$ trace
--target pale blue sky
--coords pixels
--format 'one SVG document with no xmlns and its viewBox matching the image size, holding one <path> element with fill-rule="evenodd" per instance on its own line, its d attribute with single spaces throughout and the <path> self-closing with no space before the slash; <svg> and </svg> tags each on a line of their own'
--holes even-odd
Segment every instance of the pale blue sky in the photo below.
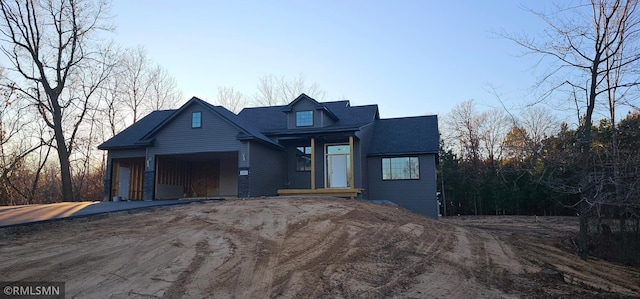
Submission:
<svg viewBox="0 0 640 299">
<path fill-rule="evenodd" d="M 289 77 L 303 73 L 309 83 L 315 82 L 328 93 L 325 100 L 349 99 L 353 105 L 378 104 L 383 118 L 431 114 L 445 115 L 458 103 L 474 98 L 482 107 L 499 106 L 494 96 L 486 91 L 489 85 L 496 86 L 510 105 L 534 100 L 526 97 L 528 90 L 536 79 L 531 68 L 535 62 L 533 57 L 515 57 L 523 51 L 511 42 L 496 37 L 490 32 L 504 29 L 510 32 L 536 33 L 542 30 L 542 24 L 522 7 L 542 8 L 544 3 L 502 0 L 470 1 L 171 1 L 148 1 L 114 0 L 112 7 L 113 21 L 117 28 L 114 39 L 123 46 L 144 45 L 152 58 L 166 68 L 177 80 L 186 100 L 195 95 L 213 103 L 218 86 L 230 86 L 248 95 L 254 95 L 258 78 L 266 74 Z"/>
</svg>

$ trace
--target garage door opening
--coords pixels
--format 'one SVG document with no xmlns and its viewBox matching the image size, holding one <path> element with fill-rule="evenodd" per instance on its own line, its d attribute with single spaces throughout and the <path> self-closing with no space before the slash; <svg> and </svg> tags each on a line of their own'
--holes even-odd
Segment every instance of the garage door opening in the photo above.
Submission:
<svg viewBox="0 0 640 299">
<path fill-rule="evenodd" d="M 120 200 L 143 200 L 144 162 L 144 158 L 129 158 L 125 159 L 114 159 L 112 171 L 112 182 L 111 196 L 116 197 Z"/>
<path fill-rule="evenodd" d="M 227 153 L 203 153 L 183 155 L 178 155 L 158 156 L 157 161 L 155 199 L 194 198 L 203 198 L 225 196 L 237 196 L 238 166 L 238 158 L 237 152 L 229 152 Z"/>
</svg>

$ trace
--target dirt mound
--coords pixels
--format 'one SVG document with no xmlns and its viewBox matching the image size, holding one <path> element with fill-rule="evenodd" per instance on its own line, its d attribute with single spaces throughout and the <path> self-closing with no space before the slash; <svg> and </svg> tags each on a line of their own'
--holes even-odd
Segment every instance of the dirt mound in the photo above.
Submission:
<svg viewBox="0 0 640 299">
<path fill-rule="evenodd" d="M 0 249 L 0 281 L 66 281 L 66 296 L 77 298 L 115 298 L 294 297 L 443 298 L 514 297 L 639 296 L 639 271 L 610 264 L 617 271 L 624 271 L 622 276 L 602 275 L 599 281 L 589 279 L 599 268 L 593 268 L 591 263 L 580 264 L 576 256 L 553 245 L 566 230 L 554 231 L 547 239 L 544 231 L 526 234 L 526 230 L 508 230 L 523 222 L 523 218 L 458 219 L 434 221 L 396 207 L 341 200 L 266 199 L 188 205 L 72 220 L 26 227 L 0 230 L 3 245 Z M 505 219 L 513 219 L 513 225 L 503 224 Z M 520 239 L 522 231 L 528 237 Z"/>
</svg>

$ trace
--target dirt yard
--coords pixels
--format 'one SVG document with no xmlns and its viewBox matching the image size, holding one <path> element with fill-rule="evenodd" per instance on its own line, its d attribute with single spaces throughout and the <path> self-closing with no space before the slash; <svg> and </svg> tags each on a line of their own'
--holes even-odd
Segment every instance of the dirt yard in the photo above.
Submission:
<svg viewBox="0 0 640 299">
<path fill-rule="evenodd" d="M 640 297 L 640 270 L 597 260 L 581 261 L 572 251 L 570 237 L 577 229 L 577 218 L 523 217 L 457 217 L 436 221 L 416 215 L 399 208 L 342 200 L 312 199 L 264 199 L 215 203 L 203 203 L 119 213 L 29 226 L 0 229 L 0 281 L 65 281 L 67 298 L 263 298 L 267 297 L 458 298 L 533 298 Z"/>
</svg>

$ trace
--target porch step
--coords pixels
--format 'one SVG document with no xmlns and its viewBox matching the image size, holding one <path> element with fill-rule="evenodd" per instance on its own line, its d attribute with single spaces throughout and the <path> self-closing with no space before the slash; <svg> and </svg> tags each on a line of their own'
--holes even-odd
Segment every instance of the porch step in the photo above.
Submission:
<svg viewBox="0 0 640 299">
<path fill-rule="evenodd" d="M 343 197 L 347 197 L 353 199 L 360 193 L 365 189 L 359 188 L 333 188 L 329 189 L 278 189 L 278 196 L 326 196 Z"/>
</svg>

